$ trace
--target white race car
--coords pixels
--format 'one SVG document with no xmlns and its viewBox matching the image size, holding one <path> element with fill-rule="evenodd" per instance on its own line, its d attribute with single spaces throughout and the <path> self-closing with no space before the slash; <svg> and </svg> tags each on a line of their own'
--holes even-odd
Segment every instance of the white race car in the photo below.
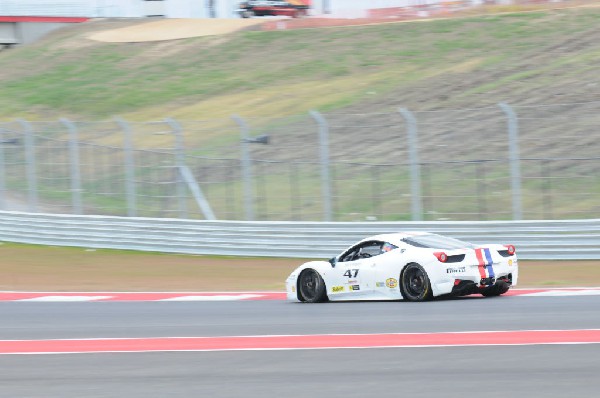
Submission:
<svg viewBox="0 0 600 398">
<path fill-rule="evenodd" d="M 313 302 L 352 300 L 393 300 L 424 301 L 434 297 L 446 295 L 461 296 L 479 293 L 485 296 L 498 296 L 508 291 L 510 287 L 516 285 L 518 277 L 518 264 L 514 246 L 497 244 L 478 245 L 431 233 L 417 232 L 406 232 L 372 236 L 359 242 L 328 261 L 313 261 L 305 263 L 293 271 L 286 281 L 287 298 L 292 301 Z"/>
</svg>

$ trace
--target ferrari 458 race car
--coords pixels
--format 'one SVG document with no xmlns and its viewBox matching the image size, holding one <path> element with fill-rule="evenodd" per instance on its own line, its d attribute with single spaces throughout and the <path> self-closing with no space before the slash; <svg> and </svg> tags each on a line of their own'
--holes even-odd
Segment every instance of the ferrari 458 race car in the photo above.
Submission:
<svg viewBox="0 0 600 398">
<path fill-rule="evenodd" d="M 287 298 L 292 301 L 311 302 L 354 300 L 392 300 L 425 301 L 433 297 L 446 295 L 461 296 L 478 293 L 484 296 L 498 296 L 508 291 L 510 287 L 516 285 L 518 277 L 518 264 L 514 246 L 497 244 L 478 245 L 431 233 L 416 232 L 377 235 L 364 239 L 328 261 L 313 261 L 305 263 L 293 271 L 286 281 Z"/>
</svg>

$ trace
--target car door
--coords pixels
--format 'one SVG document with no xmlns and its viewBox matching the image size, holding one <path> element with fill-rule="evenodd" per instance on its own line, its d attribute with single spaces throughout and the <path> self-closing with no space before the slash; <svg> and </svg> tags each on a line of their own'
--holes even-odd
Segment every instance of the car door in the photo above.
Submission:
<svg viewBox="0 0 600 398">
<path fill-rule="evenodd" d="M 374 278 L 371 274 L 374 270 L 375 261 L 374 257 L 381 253 L 381 248 L 382 242 L 373 241 L 359 243 L 348 250 L 340 256 L 336 265 L 336 272 L 340 283 L 332 288 L 332 293 L 339 293 L 341 295 L 358 298 L 369 294 L 373 287 L 367 282 Z"/>
<path fill-rule="evenodd" d="M 363 282 L 369 285 L 374 291 L 374 297 L 378 297 L 386 299 L 398 299 L 402 298 L 400 294 L 399 283 L 399 276 L 401 265 L 405 263 L 404 254 L 405 250 L 390 243 L 385 243 L 382 247 L 381 253 L 376 259 L 374 266 L 365 274 L 369 279 Z"/>
</svg>

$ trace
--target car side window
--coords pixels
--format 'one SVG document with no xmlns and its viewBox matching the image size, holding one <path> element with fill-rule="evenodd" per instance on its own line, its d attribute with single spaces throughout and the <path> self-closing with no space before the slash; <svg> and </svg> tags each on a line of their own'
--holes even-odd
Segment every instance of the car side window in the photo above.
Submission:
<svg viewBox="0 0 600 398">
<path fill-rule="evenodd" d="M 342 255 L 340 257 L 339 262 L 343 262 L 352 261 L 356 259 L 358 259 L 358 255 L 360 248 L 355 246 L 356 247 L 354 247 L 350 249 Z"/>
<path fill-rule="evenodd" d="M 382 245 L 382 242 L 368 242 L 370 243 L 361 248 L 361 250 L 360 255 L 359 253 L 360 258 L 367 258 L 376 256 L 382 253 L 381 249 Z"/>
<path fill-rule="evenodd" d="M 376 256 L 383 253 L 382 248 L 385 242 L 373 241 L 365 242 L 353 247 L 346 252 L 340 257 L 339 261 L 342 262 L 353 261 L 358 260 L 364 258 L 368 258 Z"/>
</svg>

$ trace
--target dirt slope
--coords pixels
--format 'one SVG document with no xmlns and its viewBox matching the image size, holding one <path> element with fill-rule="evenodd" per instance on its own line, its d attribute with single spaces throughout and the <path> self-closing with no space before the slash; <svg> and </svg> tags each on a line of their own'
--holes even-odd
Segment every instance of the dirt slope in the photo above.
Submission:
<svg viewBox="0 0 600 398">
<path fill-rule="evenodd" d="M 88 36 L 89 39 L 102 42 L 117 43 L 125 43 L 172 40 L 195 37 L 218 35 L 230 33 L 258 26 L 265 21 L 258 19 L 159 19 L 161 20 L 151 21 L 115 29 L 109 29 L 93 33 Z"/>
</svg>

